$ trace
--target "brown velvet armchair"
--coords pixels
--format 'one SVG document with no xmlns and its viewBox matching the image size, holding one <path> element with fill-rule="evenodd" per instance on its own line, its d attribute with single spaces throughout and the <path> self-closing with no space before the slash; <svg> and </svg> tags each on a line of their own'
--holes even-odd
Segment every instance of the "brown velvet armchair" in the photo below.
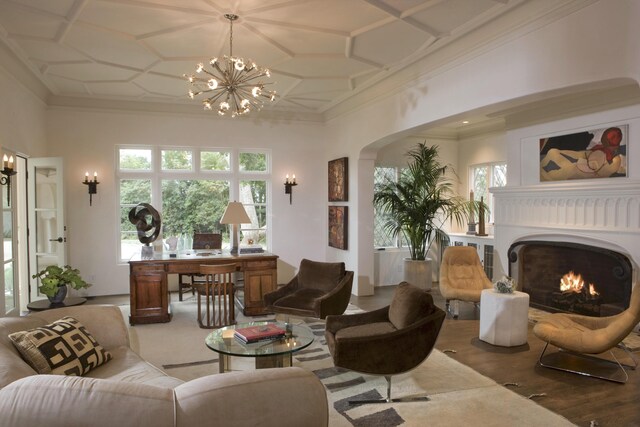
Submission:
<svg viewBox="0 0 640 427">
<path fill-rule="evenodd" d="M 445 317 L 445 312 L 433 304 L 433 298 L 428 292 L 403 281 L 398 287 L 390 305 L 374 311 L 349 315 L 327 316 L 325 335 L 335 366 L 369 374 L 383 375 L 387 381 L 387 398 L 382 400 L 355 401 L 350 403 L 381 403 L 395 401 L 430 400 L 426 397 L 391 399 L 391 376 L 411 370 L 423 362 L 429 355 L 434 347 Z"/>
<path fill-rule="evenodd" d="M 303 317 L 311 317 L 323 319 L 329 314 L 342 314 L 346 309 L 350 299 L 353 280 L 353 271 L 345 271 L 345 264 L 320 262 L 302 259 L 298 273 L 288 284 L 274 291 L 264 295 L 264 301 L 267 308 L 272 312 Z"/>
<path fill-rule="evenodd" d="M 454 300 L 453 318 L 458 319 L 458 301 L 472 302 L 478 304 L 480 301 L 481 294 L 484 289 L 492 289 L 493 285 L 486 275 L 477 253 L 476 248 L 469 246 L 450 246 L 445 249 L 440 270 L 439 288 L 442 296 L 445 298 L 446 308 L 449 312 L 450 305 L 450 301 Z"/>
</svg>

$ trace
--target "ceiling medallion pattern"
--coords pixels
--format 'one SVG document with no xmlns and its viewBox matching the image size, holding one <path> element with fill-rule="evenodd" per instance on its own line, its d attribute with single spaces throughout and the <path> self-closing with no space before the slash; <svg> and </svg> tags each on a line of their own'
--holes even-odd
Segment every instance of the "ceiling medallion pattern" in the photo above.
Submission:
<svg viewBox="0 0 640 427">
<path fill-rule="evenodd" d="M 253 110 L 260 110 L 264 105 L 266 101 L 273 102 L 276 98 L 276 91 L 265 90 L 265 86 L 271 82 L 264 83 L 263 79 L 271 77 L 269 69 L 260 67 L 250 59 L 246 61 L 240 57 L 233 56 L 233 22 L 237 20 L 239 16 L 232 14 L 223 15 L 230 22 L 229 55 L 224 55 L 222 59 L 215 57 L 209 61 L 208 66 L 203 63 L 198 64 L 193 75 L 184 75 L 193 87 L 188 93 L 191 100 L 202 94 L 206 96 L 202 101 L 205 110 L 217 110 L 218 114 L 223 116 L 229 114 L 233 117 L 246 114 Z"/>
</svg>

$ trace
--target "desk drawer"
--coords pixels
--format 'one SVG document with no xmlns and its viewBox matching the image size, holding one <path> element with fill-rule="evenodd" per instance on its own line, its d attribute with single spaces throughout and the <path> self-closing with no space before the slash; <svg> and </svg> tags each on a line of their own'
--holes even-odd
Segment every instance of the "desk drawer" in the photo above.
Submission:
<svg viewBox="0 0 640 427">
<path fill-rule="evenodd" d="M 245 269 L 248 270 L 276 269 L 277 264 L 276 260 L 253 260 L 251 261 L 245 261 Z"/>
<path fill-rule="evenodd" d="M 156 272 L 160 272 L 164 271 L 164 264 L 156 264 L 146 263 L 144 264 L 133 264 L 131 267 L 131 272 L 135 274 L 140 274 Z"/>
<path fill-rule="evenodd" d="M 193 262 L 195 263 L 169 263 L 167 266 L 167 272 L 175 274 L 186 273 L 199 273 L 200 263 Z"/>
</svg>

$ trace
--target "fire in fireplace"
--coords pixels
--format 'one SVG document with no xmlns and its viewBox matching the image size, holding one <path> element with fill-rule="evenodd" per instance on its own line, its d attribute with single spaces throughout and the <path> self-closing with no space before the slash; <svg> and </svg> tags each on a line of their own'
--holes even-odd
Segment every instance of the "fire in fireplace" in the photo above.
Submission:
<svg viewBox="0 0 640 427">
<path fill-rule="evenodd" d="M 509 250 L 509 274 L 517 280 L 522 291 L 530 294 L 530 306 L 553 312 L 569 312 L 593 316 L 608 316 L 622 312 L 629 306 L 632 283 L 632 267 L 630 261 L 624 254 L 599 247 L 566 242 L 542 241 L 521 241 L 512 245 Z"/>
</svg>

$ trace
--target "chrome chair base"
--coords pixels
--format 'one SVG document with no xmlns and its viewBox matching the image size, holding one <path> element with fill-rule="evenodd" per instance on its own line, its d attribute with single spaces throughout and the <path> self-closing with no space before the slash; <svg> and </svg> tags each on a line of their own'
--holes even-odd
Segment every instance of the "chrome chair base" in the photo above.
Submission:
<svg viewBox="0 0 640 427">
<path fill-rule="evenodd" d="M 625 367 L 634 370 L 638 367 L 638 361 L 630 350 L 622 343 L 618 344 L 617 347 L 623 350 L 635 364 L 633 365 L 621 364 L 611 349 L 609 352 L 613 360 L 609 360 L 560 348 L 558 352 L 544 355 L 550 343 L 546 343 L 545 347 L 539 357 L 538 364 L 543 367 L 576 374 L 591 377 L 622 384 L 626 383 L 629 377 Z"/>
<path fill-rule="evenodd" d="M 351 405 L 372 404 L 406 402 L 425 402 L 430 400 L 430 398 L 426 396 L 413 396 L 401 398 L 391 398 L 391 376 L 384 376 L 387 382 L 387 397 L 382 399 L 373 399 L 353 400 L 347 401 Z"/>
</svg>

